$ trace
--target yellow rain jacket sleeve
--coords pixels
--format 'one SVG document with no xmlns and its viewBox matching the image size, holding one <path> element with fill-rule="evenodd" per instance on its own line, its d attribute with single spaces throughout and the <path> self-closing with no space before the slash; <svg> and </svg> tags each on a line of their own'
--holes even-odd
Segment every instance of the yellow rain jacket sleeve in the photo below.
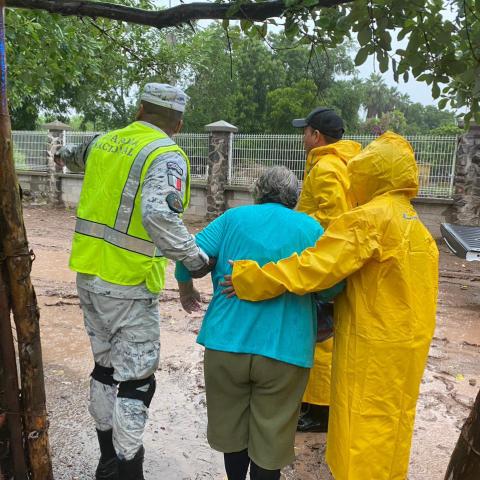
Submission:
<svg viewBox="0 0 480 480">
<path fill-rule="evenodd" d="M 418 191 L 418 172 L 412 149 L 406 140 L 388 131 L 373 142 L 348 164 L 353 198 L 359 206 L 341 216 L 332 223 L 314 247 L 276 263 L 267 264 L 262 269 L 253 261 L 234 262 L 233 283 L 238 296 L 243 299 L 255 301 L 274 297 L 288 290 L 299 295 L 327 288 L 347 277 L 347 287 L 335 301 L 336 312 L 331 387 L 331 403 L 326 458 L 335 480 L 406 480 L 418 392 L 434 330 L 438 287 L 438 250 L 435 242 L 418 217 L 410 201 Z"/>
<path fill-rule="evenodd" d="M 382 206 L 375 212 L 370 210 L 360 212 L 353 210 L 343 215 L 327 229 L 315 246 L 304 251 L 301 255 L 295 254 L 288 258 L 275 263 L 268 263 L 262 268 L 255 262 L 247 260 L 241 260 L 234 263 L 232 278 L 237 296 L 243 300 L 258 301 L 273 298 L 288 291 L 300 295 L 323 290 L 333 286 L 356 271 L 367 261 L 378 254 L 380 247 L 378 239 L 378 233 L 371 221 L 379 214 L 378 220 L 382 220 Z M 318 253 L 325 252 L 324 256 Z"/>
</svg>

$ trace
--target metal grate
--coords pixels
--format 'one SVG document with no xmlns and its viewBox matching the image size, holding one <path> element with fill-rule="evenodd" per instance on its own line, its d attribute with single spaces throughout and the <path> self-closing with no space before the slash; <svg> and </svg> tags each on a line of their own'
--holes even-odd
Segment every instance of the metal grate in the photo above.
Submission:
<svg viewBox="0 0 480 480">
<path fill-rule="evenodd" d="M 299 135 L 249 134 L 236 134 L 233 139 L 231 179 L 231 184 L 236 185 L 250 186 L 253 182 L 261 173 L 266 168 L 277 165 L 283 165 L 287 167 L 295 173 L 299 179 L 303 179 L 303 174 L 305 159 L 305 155 L 303 145 L 303 137 Z"/>
<path fill-rule="evenodd" d="M 208 134 L 200 133 L 188 133 L 186 134 L 179 134 L 174 137 L 174 139 L 177 143 L 186 153 L 189 157 L 191 165 L 191 176 L 196 179 L 203 180 L 207 179 L 208 139 Z M 89 140 L 96 134 L 102 134 L 105 132 L 79 132 L 72 131 L 65 133 L 65 144 L 79 144 Z"/>
<path fill-rule="evenodd" d="M 232 185 L 249 186 L 260 174 L 264 168 L 275 165 L 285 165 L 297 174 L 299 179 L 303 179 L 303 174 L 305 158 L 302 135 L 246 134 L 237 134 L 233 136 L 232 157 L 229 174 L 229 181 Z M 412 136 L 407 138 L 413 146 L 419 167 L 420 197 L 433 198 L 452 198 L 457 140 L 455 136 Z M 14 156 L 17 169 L 47 171 L 47 132 L 13 132 L 14 146 Z M 177 135 L 175 139 L 188 155 L 191 161 L 192 178 L 206 181 L 208 169 L 209 134 L 204 133 L 187 133 Z M 70 131 L 64 133 L 64 143 L 78 144 L 88 140 L 97 132 L 80 132 Z M 359 142 L 364 146 L 376 138 L 367 134 L 345 137 Z"/>
<path fill-rule="evenodd" d="M 305 155 L 303 145 L 302 135 L 266 135 L 256 134 L 248 135 L 240 134 L 234 136 L 231 184 L 249 186 L 260 174 L 267 167 L 275 165 L 284 165 L 293 170 L 301 181 L 303 177 Z M 419 180 L 420 186 L 419 197 L 434 198 L 451 198 L 453 193 L 453 186 L 457 140 L 457 136 L 408 136 L 407 139 L 415 150 L 416 159 L 419 167 Z M 358 142 L 365 146 L 377 137 L 364 134 L 344 137 Z"/>
<path fill-rule="evenodd" d="M 444 239 L 451 251 L 456 255 L 469 261 L 480 260 L 480 227 L 476 226 L 466 226 L 447 224 L 441 224 L 441 232 Z"/>
<path fill-rule="evenodd" d="M 48 171 L 47 140 L 47 131 L 12 131 L 13 149 L 13 155 L 16 169 L 19 170 Z"/>
<path fill-rule="evenodd" d="M 93 132 L 73 131 L 64 132 L 64 144 L 81 144 L 89 141 L 96 135 L 106 133 L 104 132 Z"/>
</svg>

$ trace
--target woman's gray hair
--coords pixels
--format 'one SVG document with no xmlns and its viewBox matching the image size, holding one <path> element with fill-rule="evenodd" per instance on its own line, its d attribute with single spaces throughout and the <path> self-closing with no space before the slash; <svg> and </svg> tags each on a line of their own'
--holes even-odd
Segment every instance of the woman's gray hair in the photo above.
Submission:
<svg viewBox="0 0 480 480">
<path fill-rule="evenodd" d="M 299 193 L 299 183 L 295 174 L 290 170 L 283 166 L 275 166 L 269 168 L 263 172 L 254 184 L 252 191 L 252 195 L 256 204 L 269 203 L 279 203 L 289 208 L 293 209 L 296 205 Z"/>
</svg>

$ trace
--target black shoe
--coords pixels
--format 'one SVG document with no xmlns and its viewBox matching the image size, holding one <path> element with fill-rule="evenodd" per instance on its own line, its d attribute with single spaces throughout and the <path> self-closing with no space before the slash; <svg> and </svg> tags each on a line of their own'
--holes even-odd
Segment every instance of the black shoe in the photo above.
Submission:
<svg viewBox="0 0 480 480">
<path fill-rule="evenodd" d="M 310 405 L 309 409 L 304 415 L 300 416 L 297 426 L 297 431 L 304 432 L 320 432 L 324 433 L 328 431 L 329 406 L 324 406 Z"/>
<path fill-rule="evenodd" d="M 143 474 L 144 447 L 142 446 L 137 452 L 135 456 L 132 460 L 119 460 L 118 463 L 119 480 L 145 480 Z"/>
<path fill-rule="evenodd" d="M 118 480 L 118 460 L 116 457 L 111 459 L 103 460 L 101 456 L 99 463 L 97 467 L 95 476 L 95 480 Z"/>
<path fill-rule="evenodd" d="M 97 430 L 97 433 L 101 454 L 100 460 L 96 470 L 95 477 L 96 480 L 118 480 L 118 460 L 113 446 L 112 435 L 112 430 L 102 431 Z"/>
</svg>

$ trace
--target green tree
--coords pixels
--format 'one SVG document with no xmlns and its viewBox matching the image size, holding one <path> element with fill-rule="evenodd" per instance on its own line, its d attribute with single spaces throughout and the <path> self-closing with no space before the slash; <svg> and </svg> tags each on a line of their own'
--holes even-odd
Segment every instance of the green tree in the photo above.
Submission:
<svg viewBox="0 0 480 480">
<path fill-rule="evenodd" d="M 268 119 L 267 131 L 274 133 L 286 132 L 293 133 L 298 133 L 298 129 L 294 129 L 291 124 L 293 118 L 299 118 L 305 116 L 315 103 L 316 99 L 316 87 L 314 82 L 309 79 L 305 79 L 298 82 L 293 86 L 289 87 L 283 87 L 273 90 L 267 94 L 267 110 L 266 115 Z"/>
<path fill-rule="evenodd" d="M 313 108 L 319 105 L 327 105 L 338 109 L 349 125 L 355 125 L 358 120 L 359 100 L 355 92 L 358 82 L 335 82 L 336 75 L 349 75 L 355 70 L 346 45 L 327 55 L 320 47 L 312 50 L 309 46 L 289 41 L 277 34 L 269 37 L 267 42 L 255 35 L 248 36 L 237 28 L 231 28 L 227 32 L 216 24 L 194 36 L 192 40 L 193 49 L 189 71 L 191 84 L 186 92 L 191 96 L 186 116 L 186 129 L 198 130 L 211 121 L 223 119 L 235 124 L 243 132 L 277 132 L 296 131 L 291 126 L 292 118 L 305 115 Z M 242 25 L 248 34 L 248 25 Z"/>
<path fill-rule="evenodd" d="M 380 135 L 388 130 L 390 130 L 403 135 L 407 134 L 407 122 L 403 113 L 399 110 L 394 110 L 383 114 L 382 114 L 380 118 L 376 117 L 367 119 L 359 128 L 359 133 L 370 135 Z"/>
<path fill-rule="evenodd" d="M 116 127 L 131 120 L 135 105 L 134 94 L 142 84 L 153 78 L 164 81 L 171 81 L 179 78 L 184 69 L 190 49 L 180 40 L 186 35 L 182 29 L 176 34 L 180 41 L 174 46 L 167 42 L 166 33 L 103 19 L 85 19 L 81 20 L 25 10 L 7 10 L 7 39 L 9 66 L 9 96 L 13 129 L 33 129 L 37 126 L 40 114 L 53 115 L 66 120 L 73 110 L 82 116 L 84 122 L 93 122 L 97 129 Z M 131 1 L 130 4 L 151 8 L 153 4 L 147 0 Z"/>
<path fill-rule="evenodd" d="M 352 133 L 356 131 L 360 122 L 359 117 L 359 112 L 361 105 L 362 92 L 361 89 L 362 83 L 357 78 L 346 80 L 336 80 L 326 91 L 324 96 L 326 101 L 324 105 L 334 108 L 344 121 L 347 133 Z"/>
<path fill-rule="evenodd" d="M 232 123 L 236 121 L 231 93 L 235 88 L 236 82 L 231 73 L 231 58 L 229 54 L 228 41 L 225 31 L 217 26 L 212 26 L 192 36 L 191 49 L 193 53 L 190 58 L 190 62 L 187 68 L 186 81 L 189 85 L 186 92 L 190 97 L 185 114 L 184 131 L 203 131 L 204 125 L 219 120 L 224 120 Z"/>
<path fill-rule="evenodd" d="M 267 130 L 269 121 L 266 116 L 267 106 L 267 93 L 285 85 L 285 71 L 281 63 L 262 41 L 245 39 L 238 44 L 236 56 L 236 65 L 237 87 L 233 93 L 233 103 L 236 122 L 243 132 L 261 132 Z"/>
<path fill-rule="evenodd" d="M 453 112 L 444 110 L 440 110 L 436 107 L 431 105 L 425 106 L 418 103 L 413 103 L 409 102 L 401 107 L 407 121 L 407 133 L 412 135 L 429 133 L 445 126 L 455 127 L 455 116 Z"/>
<path fill-rule="evenodd" d="M 331 51 L 327 51 L 320 46 L 309 46 L 301 42 L 289 40 L 283 34 L 274 34 L 268 37 L 268 44 L 271 48 L 275 56 L 282 64 L 286 74 L 285 81 L 287 85 L 293 85 L 306 79 L 310 79 L 315 83 L 317 90 L 320 94 L 332 85 L 335 78 L 341 75 L 351 75 L 355 73 L 355 67 L 350 55 L 350 50 L 354 47 L 348 42 Z"/>
<path fill-rule="evenodd" d="M 367 119 L 372 118 L 379 118 L 384 114 L 393 110 L 399 107 L 408 101 L 408 97 L 400 93 L 397 88 L 387 86 L 381 74 L 372 73 L 368 80 L 363 82 L 361 90 L 362 99 L 362 103 L 367 112 L 366 115 Z"/>
<path fill-rule="evenodd" d="M 355 59 L 357 66 L 365 63 L 371 54 L 375 56 L 381 74 L 391 68 L 396 79 L 403 75 L 405 81 L 411 76 L 431 86 L 432 96 L 440 99 L 439 106 L 442 110 L 448 105 L 453 108 L 467 107 L 468 113 L 464 116 L 467 122 L 473 118 L 480 124 L 480 31 L 479 0 L 453 0 L 448 4 L 450 15 L 444 15 L 445 3 L 437 0 L 409 0 L 402 2 L 395 0 L 384 0 L 376 2 L 361 0 L 349 2 L 342 0 L 297 0 L 246 2 L 242 0 L 233 0 L 229 5 L 221 2 L 198 4 L 184 4 L 164 12 L 124 9 L 104 3 L 93 1 L 71 2 L 64 0 L 53 2 L 37 2 L 33 0 L 7 0 L 10 7 L 19 6 L 66 14 L 122 19 L 159 28 L 176 26 L 198 19 L 224 19 L 225 28 L 230 19 L 241 19 L 244 31 L 253 36 L 265 38 L 269 24 L 279 24 L 275 18 L 282 18 L 286 37 L 291 40 L 321 45 L 326 49 L 336 48 L 347 40 L 356 38 L 360 46 Z M 404 43 L 401 48 L 393 48 L 392 43 L 393 36 Z"/>
</svg>

